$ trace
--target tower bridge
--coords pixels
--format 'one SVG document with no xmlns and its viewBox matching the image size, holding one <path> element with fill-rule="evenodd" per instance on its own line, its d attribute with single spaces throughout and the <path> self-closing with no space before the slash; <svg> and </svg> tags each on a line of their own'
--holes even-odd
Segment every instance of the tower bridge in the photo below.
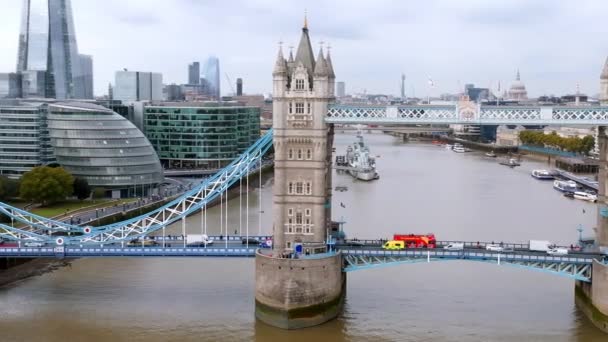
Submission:
<svg viewBox="0 0 608 342">
<path fill-rule="evenodd" d="M 256 317 L 271 325 L 288 329 L 311 326 L 330 320 L 340 313 L 344 302 L 347 272 L 361 269 L 406 263 L 448 260 L 466 260 L 493 263 L 543 271 L 576 279 L 576 301 L 597 326 L 608 332 L 608 265 L 604 262 L 608 244 L 608 203 L 606 195 L 608 144 L 605 128 L 608 124 L 608 63 L 601 74 L 601 105 L 596 107 L 481 106 L 464 99 L 452 106 L 417 106 L 359 107 L 334 104 L 335 76 L 331 54 L 320 49 L 315 59 L 305 23 L 295 57 L 291 52 L 286 59 L 280 48 L 273 71 L 274 117 L 273 128 L 232 163 L 177 199 L 149 213 L 125 221 L 98 227 L 82 227 L 41 217 L 0 202 L 0 212 L 19 225 L 0 224 L 0 237 L 20 243 L 33 242 L 44 246 L 35 248 L 19 247 L 0 249 L 0 257 L 114 257 L 118 256 L 209 257 L 254 257 L 256 270 Z M 558 257 L 526 251 L 503 253 L 466 249 L 462 251 L 428 250 L 383 251 L 375 245 L 365 245 L 354 248 L 332 244 L 329 234 L 331 230 L 332 162 L 333 124 L 384 124 L 393 126 L 419 124 L 459 124 L 488 125 L 598 125 L 600 164 L 596 249 L 592 252 Z M 273 244 L 270 250 L 257 249 L 253 246 L 241 245 L 233 238 L 215 246 L 199 247 L 177 246 L 125 247 L 125 242 L 162 233 L 169 224 L 180 222 L 184 236 L 186 216 L 201 211 L 201 226 L 206 227 L 207 203 L 224 196 L 229 187 L 248 182 L 248 175 L 263 163 L 262 156 L 274 146 L 275 180 L 273 198 Z"/>
</svg>

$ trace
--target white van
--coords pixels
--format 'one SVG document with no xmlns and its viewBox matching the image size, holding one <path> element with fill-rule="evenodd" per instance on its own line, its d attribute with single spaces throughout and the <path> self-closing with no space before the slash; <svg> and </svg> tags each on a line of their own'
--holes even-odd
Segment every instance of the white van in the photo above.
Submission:
<svg viewBox="0 0 608 342">
<path fill-rule="evenodd" d="M 456 251 L 463 250 L 464 248 L 464 243 L 451 243 L 443 247 L 444 249 L 452 251 Z"/>
</svg>

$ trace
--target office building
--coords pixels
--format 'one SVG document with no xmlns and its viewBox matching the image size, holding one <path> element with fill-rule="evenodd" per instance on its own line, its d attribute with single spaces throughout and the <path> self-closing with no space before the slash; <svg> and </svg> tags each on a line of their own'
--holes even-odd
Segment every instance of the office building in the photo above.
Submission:
<svg viewBox="0 0 608 342">
<path fill-rule="evenodd" d="M 490 93 L 488 88 L 479 88 L 474 86 L 476 85 L 472 84 L 465 84 L 465 95 L 467 95 L 471 101 L 480 102 L 489 98 Z"/>
<path fill-rule="evenodd" d="M 336 96 L 339 97 L 344 97 L 346 96 L 345 89 L 345 82 L 337 82 L 336 85 Z"/>
<path fill-rule="evenodd" d="M 15 179 L 20 177 L 24 173 L 30 171 L 32 168 L 50 163 L 54 160 L 53 153 L 50 143 L 46 119 L 46 112 L 44 106 L 31 104 L 23 105 L 16 103 L 13 105 L 0 105 L 0 175 Z"/>
<path fill-rule="evenodd" d="M 81 57 L 78 52 L 74 27 L 70 0 L 23 0 L 23 6 L 21 28 L 19 39 L 17 73 L 24 73 L 24 96 L 44 97 L 62 99 L 67 99 L 83 97 L 81 91 L 84 87 L 82 83 Z"/>
<path fill-rule="evenodd" d="M 200 63 L 198 62 L 194 62 L 188 66 L 188 84 L 192 85 L 196 85 L 200 84 Z"/>
<path fill-rule="evenodd" d="M 260 134 L 260 108 L 212 103 L 185 103 L 164 103 L 160 105 L 145 105 L 144 110 L 144 133 L 154 147 L 164 167 L 172 169 L 189 168 L 198 168 L 215 169 L 223 167 L 231 162 L 259 138 Z"/>
<path fill-rule="evenodd" d="M 203 72 L 204 78 L 207 83 L 207 93 L 212 99 L 216 100 L 220 100 L 220 68 L 219 59 L 214 56 L 210 56 L 207 60 L 204 66 Z"/>
<path fill-rule="evenodd" d="M 237 78 L 236 85 L 236 96 L 242 96 L 243 94 L 243 82 L 242 78 Z"/>
<path fill-rule="evenodd" d="M 94 89 L 93 66 L 93 60 L 92 56 L 88 55 L 80 54 L 81 72 L 80 78 L 78 83 L 82 85 L 82 89 L 77 89 L 77 93 L 81 95 L 76 98 L 83 99 L 94 99 Z"/>
<path fill-rule="evenodd" d="M 163 181 L 162 169 L 157 156 L 144 134 L 125 118 L 111 110 L 91 103 L 73 102 L 60 102 L 45 100 L 13 100 L 8 104 L 0 104 L 0 174 L 13 178 L 17 178 L 34 167 L 57 163 L 75 176 L 85 178 L 91 186 L 104 188 L 113 191 L 113 197 L 134 196 L 149 192 Z"/>
<path fill-rule="evenodd" d="M 115 191 L 112 197 L 120 197 L 131 196 L 135 194 L 141 195 L 142 191 L 146 194 L 163 181 L 162 169 L 157 156 L 149 142 L 141 131 L 125 118 L 107 108 L 88 103 L 67 102 L 49 104 L 47 116 L 48 129 L 56 160 L 59 164 L 76 177 L 84 177 L 92 187 L 101 187 Z"/>
<path fill-rule="evenodd" d="M 163 99 L 166 101 L 172 102 L 176 101 L 180 101 L 184 100 L 184 95 L 182 91 L 182 87 L 181 85 L 173 84 L 168 84 L 170 85 L 165 85 L 163 89 Z"/>
<path fill-rule="evenodd" d="M 17 73 L 0 73 L 0 99 L 5 98 L 18 98 L 22 97 L 22 75 Z"/>
<path fill-rule="evenodd" d="M 115 81 L 113 93 L 113 99 L 125 102 L 144 101 L 162 101 L 163 97 L 162 73 L 130 71 L 125 70 L 115 72 Z"/>
</svg>

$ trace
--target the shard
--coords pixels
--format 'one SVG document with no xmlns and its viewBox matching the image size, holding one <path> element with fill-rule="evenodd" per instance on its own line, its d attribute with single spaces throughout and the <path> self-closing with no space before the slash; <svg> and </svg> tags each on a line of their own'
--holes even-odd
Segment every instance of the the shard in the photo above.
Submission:
<svg viewBox="0 0 608 342">
<path fill-rule="evenodd" d="M 23 7 L 21 29 L 19 40 L 17 71 L 23 75 L 23 92 L 25 97 L 33 96 L 62 99 L 83 98 L 91 97 L 87 90 L 86 79 L 88 72 L 84 72 L 81 63 L 83 57 L 79 55 L 76 40 L 70 0 L 23 0 Z"/>
</svg>

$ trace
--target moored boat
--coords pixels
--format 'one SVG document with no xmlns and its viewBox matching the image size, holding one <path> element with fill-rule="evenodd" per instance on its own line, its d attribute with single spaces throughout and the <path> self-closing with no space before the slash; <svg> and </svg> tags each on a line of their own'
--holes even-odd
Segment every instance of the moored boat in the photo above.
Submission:
<svg viewBox="0 0 608 342">
<path fill-rule="evenodd" d="M 368 181 L 378 179 L 379 176 L 376 170 L 375 158 L 371 157 L 368 146 L 364 142 L 363 137 L 359 131 L 357 135 L 357 141 L 352 146 L 348 146 L 346 156 L 346 161 L 350 169 L 347 171 L 355 178 L 361 180 Z"/>
<path fill-rule="evenodd" d="M 554 179 L 554 175 L 549 171 L 545 170 L 540 170 L 536 169 L 531 172 L 531 176 L 537 179 L 544 180 L 549 180 Z"/>
<path fill-rule="evenodd" d="M 493 151 L 485 153 L 485 156 L 488 157 L 492 158 L 496 158 L 498 156 L 493 152 L 495 151 Z"/>
<path fill-rule="evenodd" d="M 571 192 L 573 193 L 578 191 L 578 186 L 576 182 L 570 180 L 566 181 L 562 180 L 555 180 L 553 184 L 553 188 L 559 191 L 564 192 Z"/>
<path fill-rule="evenodd" d="M 596 202 L 597 200 L 597 195 L 590 193 L 581 191 L 577 191 L 573 193 L 573 197 L 577 199 L 583 200 L 591 202 Z"/>
</svg>

